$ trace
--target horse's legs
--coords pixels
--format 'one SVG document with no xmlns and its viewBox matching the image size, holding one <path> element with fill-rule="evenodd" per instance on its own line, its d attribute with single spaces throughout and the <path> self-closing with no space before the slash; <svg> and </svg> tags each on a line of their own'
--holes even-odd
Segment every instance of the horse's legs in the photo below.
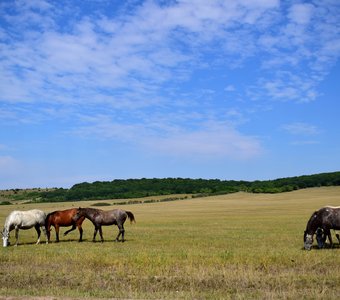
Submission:
<svg viewBox="0 0 340 300">
<path fill-rule="evenodd" d="M 330 246 L 332 249 L 333 245 L 331 233 L 329 229 L 325 230 L 324 230 L 326 235 L 327 235 L 328 238 L 330 243 Z"/>
<path fill-rule="evenodd" d="M 36 226 L 35 224 L 35 228 L 37 232 L 38 236 L 38 238 L 36 244 L 39 244 L 40 242 L 40 237 L 41 233 L 40 226 L 38 223 Z"/>
<path fill-rule="evenodd" d="M 15 227 L 15 232 L 16 242 L 14 246 L 18 246 L 19 231 L 19 228 L 17 227 Z"/>
<path fill-rule="evenodd" d="M 99 231 L 101 239 L 102 244 L 104 241 L 102 232 L 102 228 L 103 227 L 99 226 Z"/>
<path fill-rule="evenodd" d="M 340 235 L 337 233 L 335 234 L 337 239 L 338 239 L 339 245 L 340 243 Z"/>
<path fill-rule="evenodd" d="M 55 224 L 56 238 L 56 242 L 59 242 L 59 225 L 57 224 Z"/>
<path fill-rule="evenodd" d="M 46 227 L 45 231 L 46 233 L 47 243 L 50 242 L 50 238 L 51 224 L 47 224 Z"/>
<path fill-rule="evenodd" d="M 65 236 L 70 232 L 76 229 L 76 224 L 73 224 L 72 228 L 64 233 L 64 237 Z"/>
<path fill-rule="evenodd" d="M 49 240 L 48 242 L 48 238 L 47 233 L 45 225 L 41 225 L 41 227 L 44 233 L 46 240 L 46 244 L 48 244 Z"/>
<path fill-rule="evenodd" d="M 78 229 L 80 234 L 79 242 L 83 242 L 82 241 L 83 230 L 81 225 L 82 224 L 78 225 Z"/>
<path fill-rule="evenodd" d="M 119 232 L 116 238 L 117 243 L 119 240 L 120 235 L 122 235 L 122 242 L 126 241 L 124 239 L 125 228 L 124 230 L 123 224 L 119 225 L 117 225 L 119 229 Z"/>
<path fill-rule="evenodd" d="M 95 242 L 96 235 L 97 233 L 98 229 L 95 225 L 95 228 L 93 238 L 93 242 Z"/>
</svg>

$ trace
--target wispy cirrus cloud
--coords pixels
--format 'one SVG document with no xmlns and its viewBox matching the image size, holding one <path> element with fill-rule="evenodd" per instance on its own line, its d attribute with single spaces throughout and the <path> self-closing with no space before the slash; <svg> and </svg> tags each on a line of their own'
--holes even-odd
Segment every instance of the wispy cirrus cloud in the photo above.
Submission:
<svg viewBox="0 0 340 300">
<path fill-rule="evenodd" d="M 319 137 L 322 132 L 322 130 L 318 127 L 312 124 L 303 122 L 292 122 L 294 123 L 289 123 L 281 125 L 281 129 L 293 137 L 293 139 L 290 143 L 291 145 L 298 146 L 310 146 L 315 145 L 320 143 L 319 138 Z"/>
<path fill-rule="evenodd" d="M 174 133 L 162 138 L 151 138 L 144 140 L 149 149 L 156 149 L 158 153 L 162 153 L 171 156 L 185 157 L 188 159 L 195 159 L 199 157 L 203 157 L 213 159 L 220 158 L 226 158 L 240 160 L 245 160 L 263 155 L 263 149 L 257 137 L 246 136 L 233 128 L 226 126 L 209 126 L 200 130 L 187 132 L 186 131 Z"/>
<path fill-rule="evenodd" d="M 291 134 L 296 135 L 310 136 L 317 135 L 321 133 L 321 130 L 316 126 L 311 124 L 300 122 L 296 122 L 294 123 L 286 124 L 281 127 L 282 129 Z"/>
<path fill-rule="evenodd" d="M 201 123 L 193 129 L 183 129 L 183 127 L 174 125 L 169 123 L 169 119 L 165 120 L 164 117 L 160 120 L 153 119 L 147 124 L 116 122 L 104 116 L 95 116 L 92 120 L 92 126 L 86 125 L 77 129 L 74 133 L 84 138 L 91 137 L 97 139 L 107 138 L 120 140 L 129 143 L 137 144 L 139 148 L 168 156 L 185 157 L 190 160 L 202 157 L 215 159 L 218 158 L 225 158 L 241 160 L 245 160 L 259 156 L 264 152 L 258 137 L 248 136 L 235 129 L 231 124 L 220 124 L 213 122 Z"/>
</svg>

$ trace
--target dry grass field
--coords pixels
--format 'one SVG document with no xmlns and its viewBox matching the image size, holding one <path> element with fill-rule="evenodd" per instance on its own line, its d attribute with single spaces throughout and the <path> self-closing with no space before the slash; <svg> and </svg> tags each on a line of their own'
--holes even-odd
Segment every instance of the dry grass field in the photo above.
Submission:
<svg viewBox="0 0 340 300">
<path fill-rule="evenodd" d="M 0 298 L 23 299 L 29 297 L 43 297 L 47 299 L 72 298 L 175 299 L 340 299 L 340 247 L 319 250 L 315 248 L 310 251 L 303 250 L 303 233 L 306 223 L 313 211 L 325 205 L 340 206 L 340 187 L 309 189 L 279 194 L 252 194 L 242 193 L 178 201 L 133 205 L 125 205 L 120 208 L 134 212 L 137 223 L 132 225 L 126 222 L 126 243 L 114 243 L 113 240 L 117 233 L 117 227 L 104 227 L 105 243 L 92 243 L 93 226 L 87 219 L 83 225 L 85 242 L 78 243 L 78 230 L 65 237 L 61 236 L 61 242 L 46 245 L 44 236 L 40 245 L 35 245 L 36 235 L 35 230 L 20 231 L 19 246 L 0 249 Z M 25 210 L 38 207 L 46 212 L 80 206 L 89 206 L 100 201 L 71 203 L 25 204 L 0 206 L 0 223 L 2 227 L 8 213 L 14 209 Z M 115 209 L 115 205 L 101 209 Z M 10 241 L 14 244 L 14 232 Z M 52 231 L 52 241 L 56 237 Z"/>
</svg>

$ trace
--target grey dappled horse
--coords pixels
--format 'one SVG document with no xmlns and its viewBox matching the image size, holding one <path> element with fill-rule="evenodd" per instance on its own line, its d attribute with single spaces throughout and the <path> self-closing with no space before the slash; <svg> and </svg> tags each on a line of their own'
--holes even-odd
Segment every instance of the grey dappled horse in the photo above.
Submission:
<svg viewBox="0 0 340 300">
<path fill-rule="evenodd" d="M 37 230 L 38 238 L 36 244 L 40 244 L 40 238 L 41 232 L 40 228 L 42 228 L 46 238 L 46 243 L 48 243 L 45 227 L 45 220 L 46 216 L 44 212 L 40 210 L 34 209 L 27 211 L 12 211 L 6 219 L 3 231 L 2 230 L 3 247 L 7 247 L 9 243 L 9 232 L 15 229 L 16 242 L 15 245 L 16 247 L 18 244 L 18 233 L 20 228 L 24 230 L 29 229 L 33 227 Z"/>
<path fill-rule="evenodd" d="M 313 243 L 313 235 L 317 232 L 318 228 L 322 229 L 323 233 L 328 237 L 330 243 L 330 247 L 332 247 L 333 243 L 330 229 L 340 230 L 340 207 L 336 207 L 326 206 L 313 213 L 308 222 L 304 234 L 304 248 L 310 251 Z M 339 240 L 338 234 L 337 237 Z M 340 244 L 340 239 L 339 242 Z"/>
<path fill-rule="evenodd" d="M 93 224 L 95 228 L 93 238 L 93 242 L 95 242 L 96 235 L 99 229 L 99 231 L 102 243 L 104 241 L 102 233 L 102 226 L 117 225 L 119 229 L 119 232 L 116 238 L 116 241 L 119 241 L 120 234 L 122 237 L 122 242 L 124 242 L 124 234 L 125 230 L 123 225 L 127 218 L 130 218 L 131 223 L 136 221 L 132 212 L 119 209 L 112 210 L 108 211 L 92 208 L 78 208 L 78 210 L 74 217 L 74 219 L 76 222 L 79 218 L 84 217 L 90 220 Z"/>
</svg>

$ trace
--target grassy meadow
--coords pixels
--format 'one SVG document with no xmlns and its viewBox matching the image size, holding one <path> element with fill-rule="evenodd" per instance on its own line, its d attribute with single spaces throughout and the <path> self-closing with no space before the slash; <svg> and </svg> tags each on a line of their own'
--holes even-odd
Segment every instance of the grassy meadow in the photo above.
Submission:
<svg viewBox="0 0 340 300">
<path fill-rule="evenodd" d="M 36 233 L 34 229 L 19 232 L 19 247 L 12 246 L 0 249 L 0 299 L 7 297 L 22 299 L 26 297 L 81 298 L 170 299 L 340 299 L 340 247 L 319 250 L 315 248 L 310 251 L 303 251 L 303 231 L 312 212 L 325 205 L 340 206 L 340 187 L 316 188 L 278 194 L 253 194 L 241 193 L 169 202 L 149 203 L 119 206 L 120 208 L 134 212 L 137 224 L 125 223 L 126 243 L 114 243 L 113 240 L 118 232 L 117 226 L 103 227 L 104 243 L 92 243 L 93 226 L 87 219 L 83 224 L 85 242 L 77 243 L 79 235 L 77 230 L 65 237 L 60 234 L 61 242 L 46 245 L 44 236 L 40 245 L 35 245 Z M 38 208 L 48 212 L 80 206 L 89 206 L 100 201 L 84 202 L 4 205 L 0 207 L 0 223 L 2 227 L 9 212 L 15 209 L 24 210 Z M 102 209 L 115 209 L 117 205 L 98 207 Z M 11 233 L 11 244 L 15 241 L 14 232 Z M 53 242 L 55 237 L 54 229 L 51 234 Z M 67 228 L 62 228 L 61 233 L 65 232 Z"/>
</svg>

